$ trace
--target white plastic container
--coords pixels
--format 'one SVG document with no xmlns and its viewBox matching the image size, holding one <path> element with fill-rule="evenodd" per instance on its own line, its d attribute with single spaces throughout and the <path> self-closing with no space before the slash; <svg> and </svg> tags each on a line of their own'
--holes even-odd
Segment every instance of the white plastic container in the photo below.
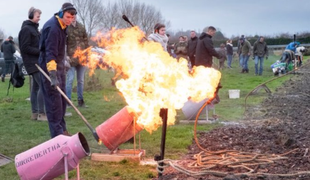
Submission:
<svg viewBox="0 0 310 180">
<path fill-rule="evenodd" d="M 229 98 L 232 99 L 240 98 L 240 90 L 236 89 L 234 90 L 229 90 Z"/>
<path fill-rule="evenodd" d="M 195 102 L 191 100 L 188 100 L 184 105 L 182 108 L 182 112 L 183 112 L 186 118 L 186 120 L 195 120 L 197 114 L 199 110 L 208 99 L 207 98 L 199 102 Z M 206 109 L 202 110 L 205 111 L 205 110 Z"/>
</svg>

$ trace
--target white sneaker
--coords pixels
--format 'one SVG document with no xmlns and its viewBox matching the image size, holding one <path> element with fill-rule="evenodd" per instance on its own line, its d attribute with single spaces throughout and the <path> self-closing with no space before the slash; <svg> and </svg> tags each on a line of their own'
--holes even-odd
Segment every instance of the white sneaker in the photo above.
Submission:
<svg viewBox="0 0 310 180">
<path fill-rule="evenodd" d="M 46 114 L 38 114 L 37 119 L 39 121 L 48 121 L 47 118 Z"/>
<path fill-rule="evenodd" d="M 72 113 L 70 112 L 66 112 L 65 115 L 67 117 L 72 116 Z"/>
<path fill-rule="evenodd" d="M 38 114 L 36 113 L 32 113 L 31 118 L 31 120 L 37 120 Z"/>
</svg>

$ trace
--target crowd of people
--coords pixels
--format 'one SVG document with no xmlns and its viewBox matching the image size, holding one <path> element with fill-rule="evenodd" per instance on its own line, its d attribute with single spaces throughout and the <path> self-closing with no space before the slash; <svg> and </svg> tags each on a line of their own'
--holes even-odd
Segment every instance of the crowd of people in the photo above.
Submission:
<svg viewBox="0 0 310 180">
<path fill-rule="evenodd" d="M 74 56 L 74 52 L 78 49 L 85 49 L 89 47 L 87 34 L 84 26 L 80 23 L 76 21 L 77 12 L 74 6 L 70 3 L 64 3 L 59 12 L 55 13 L 44 25 L 41 31 L 38 30 L 41 13 L 41 10 L 31 7 L 28 13 L 28 19 L 23 22 L 18 36 L 20 52 L 26 69 L 32 80 L 31 85 L 31 120 L 48 121 L 51 137 L 55 137 L 60 134 L 69 135 L 66 127 L 65 116 L 68 105 L 65 99 L 59 91 L 58 86 L 71 100 L 73 83 L 76 73 L 77 79 L 77 99 L 79 107 L 86 107 L 83 97 L 85 66 L 81 65 L 78 59 Z M 190 69 L 195 66 L 213 67 L 213 57 L 216 57 L 219 61 L 218 69 L 221 70 L 225 67 L 225 61 L 227 61 L 227 68 L 232 68 L 233 50 L 232 40 L 228 40 L 220 45 L 219 50 L 214 49 L 212 38 L 216 33 L 216 29 L 212 26 L 205 28 L 198 38 L 195 31 L 190 31 L 190 39 L 186 36 L 180 36 L 178 42 L 173 44 L 169 43 L 169 35 L 166 34 L 166 28 L 164 24 L 158 23 L 154 26 L 154 32 L 148 36 L 148 40 L 157 42 L 161 44 L 163 49 L 178 60 L 182 58 L 187 60 Z M 268 59 L 268 50 L 267 45 L 262 36 L 254 43 L 252 47 L 250 42 L 242 35 L 238 41 L 237 52 L 241 69 L 241 73 L 249 73 L 248 60 L 252 54 L 255 61 L 255 75 L 262 75 L 264 59 Z M 11 68 L 14 61 L 15 45 L 11 36 L 1 44 L 1 51 L 3 52 L 6 66 L 5 71 L 3 72 L 1 80 L 5 82 L 5 75 L 11 72 Z M 297 43 L 289 44 L 282 57 L 282 61 L 290 61 L 288 59 L 296 49 Z M 45 77 L 42 73 L 43 70 L 50 78 Z M 40 68 L 36 66 L 38 64 Z"/>
<path fill-rule="evenodd" d="M 227 68 L 232 68 L 233 52 L 233 47 L 232 40 L 228 39 L 225 43 L 220 44 L 219 50 L 215 50 L 213 45 L 212 38 L 216 34 L 216 29 L 212 26 L 205 28 L 201 35 L 197 38 L 195 30 L 190 32 L 190 39 L 186 36 L 179 36 L 179 41 L 175 43 L 169 43 L 169 34 L 165 35 L 165 26 L 162 24 L 157 24 L 154 28 L 154 32 L 147 39 L 158 42 L 163 46 L 163 49 L 178 60 L 182 58 L 187 60 L 190 68 L 201 65 L 208 67 L 212 67 L 213 59 L 212 57 L 216 57 L 219 61 L 217 68 L 221 71 L 225 66 L 225 61 L 227 61 Z M 259 37 L 259 39 L 254 43 L 252 47 L 250 42 L 242 35 L 238 41 L 237 50 L 237 54 L 239 58 L 239 62 L 241 69 L 241 73 L 249 73 L 248 61 L 252 54 L 255 61 L 255 75 L 262 75 L 263 71 L 263 63 L 265 58 L 268 59 L 268 48 L 263 36 Z M 153 38 L 157 36 L 157 39 Z"/>
<path fill-rule="evenodd" d="M 63 91 L 71 100 L 72 86 L 76 73 L 77 75 L 77 93 L 78 107 L 86 107 L 83 96 L 85 66 L 81 65 L 78 59 L 73 56 L 76 49 L 84 49 L 88 48 L 88 37 L 84 26 L 76 21 L 77 12 L 74 6 L 70 3 L 64 3 L 59 12 L 55 13 L 44 25 L 40 32 L 38 28 L 42 10 L 32 7 L 28 10 L 28 19 L 22 22 L 21 29 L 18 36 L 19 47 L 27 73 L 31 78 L 30 89 L 31 114 L 30 119 L 40 121 L 48 121 L 51 138 L 55 137 L 61 134 L 70 135 L 67 130 L 66 123 L 64 118 L 66 114 L 67 102 L 58 89 Z M 1 51 L 3 52 L 6 66 L 1 79 L 5 83 L 5 75 L 11 73 L 14 62 L 14 54 L 16 50 L 12 37 L 11 36 L 1 44 Z M 50 77 L 44 77 L 45 72 Z"/>
<path fill-rule="evenodd" d="M 157 23 L 154 29 L 154 33 L 149 36 L 148 39 L 157 42 L 161 43 L 163 49 L 178 60 L 182 58 L 187 60 L 190 68 L 192 68 L 195 66 L 214 67 L 213 62 L 215 56 L 219 61 L 217 69 L 222 70 L 225 66 L 224 64 L 227 59 L 227 68 L 232 68 L 233 51 L 233 47 L 232 40 L 228 39 L 224 45 L 224 43 L 220 44 L 219 50 L 214 49 L 212 38 L 216 34 L 216 29 L 212 26 L 205 28 L 198 38 L 195 31 L 190 31 L 190 38 L 191 39 L 187 40 L 187 36 L 180 36 L 178 42 L 173 44 L 169 44 L 169 39 L 167 42 L 167 37 L 170 37 L 165 35 L 166 28 L 162 23 L 159 27 Z M 269 54 L 267 44 L 263 36 L 260 36 L 257 40 L 252 46 L 250 42 L 242 35 L 238 41 L 237 50 L 237 54 L 239 58 L 239 65 L 241 69 L 241 73 L 249 73 L 249 69 L 248 64 L 249 58 L 252 56 L 255 63 L 255 75 L 260 76 L 263 74 L 264 59 L 268 59 Z M 293 42 L 288 45 L 285 50 L 281 59 L 281 62 L 288 64 L 294 59 L 291 54 L 295 54 L 296 49 L 292 49 L 297 47 L 298 43 Z M 219 103 L 219 98 L 217 94 L 213 103 Z M 219 86 L 218 89 L 222 86 L 219 82 Z M 155 36 L 159 37 L 157 39 L 153 38 Z"/>
</svg>

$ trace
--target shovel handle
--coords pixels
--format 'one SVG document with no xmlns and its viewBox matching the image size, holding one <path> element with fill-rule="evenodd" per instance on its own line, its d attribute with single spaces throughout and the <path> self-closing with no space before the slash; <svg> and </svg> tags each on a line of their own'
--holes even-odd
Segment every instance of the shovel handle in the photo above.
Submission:
<svg viewBox="0 0 310 180">
<path fill-rule="evenodd" d="M 99 138 L 96 132 L 86 119 L 78 109 L 66 95 L 59 87 L 60 86 L 56 86 L 57 91 L 63 96 L 66 100 L 74 109 L 77 113 L 82 119 L 86 125 L 91 131 L 93 135 L 97 142 L 99 142 Z M 50 81 L 52 80 L 50 78 L 45 72 L 39 65 L 35 64 L 39 71 Z"/>
</svg>

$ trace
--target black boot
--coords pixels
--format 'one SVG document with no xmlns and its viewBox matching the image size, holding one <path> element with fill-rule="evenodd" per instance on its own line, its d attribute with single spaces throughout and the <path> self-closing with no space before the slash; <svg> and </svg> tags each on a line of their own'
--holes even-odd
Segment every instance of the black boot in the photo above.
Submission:
<svg viewBox="0 0 310 180">
<path fill-rule="evenodd" d="M 78 100 L 78 107 L 86 107 L 86 106 L 83 99 L 82 100 Z"/>
<path fill-rule="evenodd" d="M 73 136 L 67 131 L 63 131 L 63 135 L 68 136 Z"/>
</svg>

